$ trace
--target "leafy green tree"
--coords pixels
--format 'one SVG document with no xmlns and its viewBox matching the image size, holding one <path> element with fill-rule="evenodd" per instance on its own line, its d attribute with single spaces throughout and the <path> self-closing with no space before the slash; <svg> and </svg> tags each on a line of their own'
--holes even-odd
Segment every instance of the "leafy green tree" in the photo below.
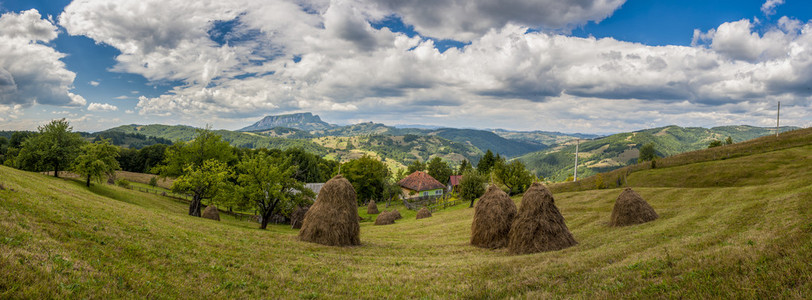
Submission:
<svg viewBox="0 0 812 300">
<path fill-rule="evenodd" d="M 64 119 L 53 120 L 49 123 L 43 126 L 38 126 L 39 134 L 28 138 L 23 143 L 18 158 L 18 166 L 23 169 L 38 171 L 42 169 L 49 169 L 54 171 L 54 176 L 58 177 L 59 171 L 69 166 L 78 154 L 80 146 L 84 143 L 79 133 L 74 133 L 68 121 Z"/>
<path fill-rule="evenodd" d="M 368 155 L 365 155 L 360 158 L 353 160 L 343 164 L 342 169 L 343 176 L 352 184 L 356 192 L 358 199 L 360 205 L 368 200 L 379 200 L 383 198 L 385 185 L 390 175 L 389 170 L 384 163 Z"/>
<path fill-rule="evenodd" d="M 639 149 L 639 161 L 642 162 L 649 161 L 653 160 L 657 158 L 657 155 L 653 143 L 648 143 L 644 145 Z"/>
<path fill-rule="evenodd" d="M 460 182 L 460 198 L 465 201 L 470 201 L 471 203 L 469 207 L 473 207 L 475 199 L 479 198 L 485 191 L 486 187 L 487 178 L 482 174 L 478 171 L 474 169 L 467 169 L 462 175 Z"/>
<path fill-rule="evenodd" d="M 408 166 L 407 175 L 413 173 L 417 171 L 424 171 L 426 168 L 426 164 L 421 162 L 419 159 L 417 160 L 415 160 Z"/>
<path fill-rule="evenodd" d="M 90 187 L 91 179 L 95 179 L 98 183 L 102 181 L 104 176 L 113 176 L 115 171 L 120 169 L 119 163 L 116 159 L 119 154 L 118 147 L 109 144 L 109 140 L 102 140 L 94 143 L 89 143 L 82 146 L 81 149 L 82 154 L 77 157 L 74 161 L 73 168 L 74 172 L 82 176 L 86 177 L 86 186 Z"/>
<path fill-rule="evenodd" d="M 232 169 L 224 162 L 214 159 L 205 160 L 199 167 L 193 164 L 189 164 L 183 169 L 183 174 L 175 180 L 172 186 L 172 191 L 178 193 L 192 193 L 192 201 L 189 207 L 189 215 L 199 217 L 201 214 L 201 202 L 205 199 L 211 199 L 218 196 L 222 192 L 228 189 L 230 184 L 229 179 L 234 176 Z"/>
<path fill-rule="evenodd" d="M 451 175 L 453 175 L 453 171 L 449 165 L 439 157 L 434 157 L 427 165 L 428 174 L 443 184 L 447 184 L 449 180 Z"/>
<path fill-rule="evenodd" d="M 187 167 L 191 165 L 195 168 L 201 167 L 205 161 L 216 160 L 225 163 L 230 163 L 234 161 L 235 157 L 233 149 L 227 141 L 222 140 L 221 136 L 216 134 L 207 127 L 206 129 L 196 129 L 196 135 L 193 141 L 186 143 L 180 142 L 166 148 L 164 162 L 162 165 L 156 166 L 154 171 L 162 176 L 179 176 L 183 174 Z"/>
<path fill-rule="evenodd" d="M 158 182 L 158 177 L 156 176 L 151 176 L 148 184 L 153 188 L 157 186 Z"/>
<path fill-rule="evenodd" d="M 522 192 L 532 184 L 534 177 L 532 173 L 525 168 L 524 164 L 518 160 L 514 160 L 509 163 L 499 160 L 494 167 L 494 175 L 497 180 L 508 188 L 508 194 L 513 195 Z"/>
<path fill-rule="evenodd" d="M 480 160 L 477 165 L 477 169 L 480 173 L 485 174 L 489 173 L 496 162 L 496 158 L 489 148 L 484 155 Z"/>
<path fill-rule="evenodd" d="M 733 141 L 731 136 L 728 136 L 725 141 L 725 144 L 728 145 L 734 144 L 733 143 Z"/>
<path fill-rule="evenodd" d="M 273 215 L 277 213 L 290 214 L 295 207 L 313 198 L 314 194 L 310 189 L 305 188 L 303 183 L 294 178 L 297 167 L 290 162 L 290 158 L 284 161 L 279 157 L 270 156 L 264 153 L 259 153 L 255 156 L 242 160 L 237 167 L 239 173 L 238 182 L 240 186 L 240 198 L 256 208 L 262 217 L 260 228 L 266 229 L 268 222 Z"/>
<path fill-rule="evenodd" d="M 710 142 L 708 148 L 712 148 L 722 146 L 722 141 L 716 140 L 714 140 Z"/>
</svg>

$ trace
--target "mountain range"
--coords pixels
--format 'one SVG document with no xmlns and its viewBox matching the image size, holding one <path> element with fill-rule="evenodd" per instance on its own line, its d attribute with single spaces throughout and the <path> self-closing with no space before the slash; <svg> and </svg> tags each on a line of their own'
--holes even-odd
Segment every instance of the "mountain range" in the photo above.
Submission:
<svg viewBox="0 0 812 300">
<path fill-rule="evenodd" d="M 343 161 L 354 159 L 364 155 L 371 155 L 380 159 L 392 168 L 403 168 L 414 160 L 427 161 L 436 155 L 455 165 L 465 160 L 476 162 L 488 149 L 506 158 L 520 160 L 536 175 L 555 181 L 564 180 L 573 173 L 575 144 L 579 142 L 579 175 L 585 176 L 614 169 L 636 162 L 640 147 L 647 143 L 654 143 L 657 154 L 662 157 L 706 147 L 711 140 L 723 140 L 730 135 L 734 143 L 773 133 L 775 129 L 749 126 L 726 126 L 710 128 L 669 126 L 604 136 L 543 131 L 513 131 L 500 129 L 486 130 L 412 126 L 400 128 L 379 123 L 370 122 L 341 126 L 328 123 L 312 113 L 299 113 L 265 117 L 253 124 L 237 131 L 214 130 L 235 147 L 284 149 L 296 147 L 327 158 Z M 154 125 L 125 125 L 109 129 L 104 132 L 121 132 L 178 141 L 188 141 L 194 138 L 196 128 L 179 125 Z M 796 129 L 793 127 L 782 127 L 782 131 Z"/>
</svg>

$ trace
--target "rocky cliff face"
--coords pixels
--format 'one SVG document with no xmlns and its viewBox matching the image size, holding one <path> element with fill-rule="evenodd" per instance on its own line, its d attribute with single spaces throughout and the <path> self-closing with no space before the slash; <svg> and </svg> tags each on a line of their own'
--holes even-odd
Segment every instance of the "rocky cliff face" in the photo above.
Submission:
<svg viewBox="0 0 812 300">
<path fill-rule="evenodd" d="M 240 131 L 250 131 L 265 130 L 277 127 L 285 127 L 298 129 L 307 131 L 318 130 L 325 130 L 335 127 L 321 120 L 319 116 L 311 113 L 298 113 L 294 114 L 267 116 L 250 126 L 240 129 Z"/>
</svg>

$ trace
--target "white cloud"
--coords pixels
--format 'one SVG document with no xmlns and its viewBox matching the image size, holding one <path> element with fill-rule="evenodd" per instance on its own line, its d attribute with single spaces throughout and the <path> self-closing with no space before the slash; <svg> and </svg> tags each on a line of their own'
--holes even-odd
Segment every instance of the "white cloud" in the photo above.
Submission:
<svg viewBox="0 0 812 300">
<path fill-rule="evenodd" d="M 60 59 L 66 55 L 56 51 L 50 46 L 43 44 L 56 38 L 58 31 L 55 25 L 48 20 L 43 19 L 37 10 L 32 9 L 18 13 L 5 13 L 0 16 L 0 105 L 18 105 L 28 106 L 35 103 L 65 106 L 71 106 L 84 105 L 84 98 L 70 92 L 76 74 L 66 69 L 65 65 Z"/>
<path fill-rule="evenodd" d="M 775 8 L 780 5 L 784 3 L 784 0 L 766 0 L 764 4 L 761 7 L 761 11 L 767 16 L 774 15 L 775 13 Z"/>
<path fill-rule="evenodd" d="M 121 96 L 114 97 L 114 99 L 120 100 L 124 100 L 132 98 L 129 96 L 123 95 Z"/>
<path fill-rule="evenodd" d="M 117 111 L 118 107 L 115 106 L 110 104 L 102 103 L 90 103 L 87 108 L 90 111 L 98 111 L 96 112 L 103 111 Z"/>
<path fill-rule="evenodd" d="M 625 127 L 653 122 L 677 122 L 682 116 L 689 122 L 730 122 L 759 117 L 753 110 L 781 98 L 798 107 L 809 108 L 812 95 L 812 24 L 782 17 L 776 26 L 760 33 L 749 19 L 725 23 L 707 32 L 695 31 L 693 46 L 650 46 L 611 39 L 580 38 L 547 32 L 528 32 L 528 27 L 558 28 L 604 19 L 624 1 L 601 1 L 514 3 L 493 10 L 486 1 L 456 2 L 443 0 L 430 3 L 371 1 L 240 1 L 212 3 L 172 1 L 85 1 L 72 3 L 58 19 L 70 34 L 85 35 L 121 50 L 114 69 L 143 75 L 151 80 L 178 80 L 184 82 L 163 95 L 139 98 L 136 110 L 140 115 L 170 116 L 199 121 L 201 114 L 227 123 L 271 112 L 311 111 L 344 120 L 364 118 L 379 120 L 405 118 L 403 113 L 455 123 L 471 116 L 533 125 L 535 116 L 522 107 L 549 109 L 553 121 L 562 115 L 587 118 L 593 128 L 604 126 Z M 440 53 L 432 41 L 370 26 L 370 22 L 396 13 L 423 35 L 469 40 L 471 44 L 461 49 L 452 48 Z M 561 103 L 596 104 L 593 114 L 566 111 Z M 438 18 L 438 12 L 447 13 L 447 18 Z M 217 27 L 226 20 L 231 27 Z M 464 19 L 457 15 L 467 14 L 475 17 Z M 807 109 L 801 118 L 812 117 Z"/>
<path fill-rule="evenodd" d="M 97 81 L 91 81 L 88 83 L 92 86 L 96 87 L 100 85 L 101 84 Z"/>
</svg>

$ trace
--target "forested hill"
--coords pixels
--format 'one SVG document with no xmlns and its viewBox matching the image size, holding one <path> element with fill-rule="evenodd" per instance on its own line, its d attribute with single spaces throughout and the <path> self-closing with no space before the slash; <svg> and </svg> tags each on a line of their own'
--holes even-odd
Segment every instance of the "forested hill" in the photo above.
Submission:
<svg viewBox="0 0 812 300">
<path fill-rule="evenodd" d="M 724 141 L 729 135 L 734 142 L 739 142 L 774 133 L 774 128 L 768 128 L 748 126 L 725 126 L 711 128 L 669 126 L 617 134 L 592 140 L 581 140 L 579 150 L 579 177 L 607 171 L 621 167 L 637 161 L 640 146 L 653 142 L 657 156 L 663 157 L 685 152 L 706 148 L 712 140 Z M 573 174 L 574 166 L 575 141 L 570 141 L 547 150 L 526 154 L 516 158 L 525 164 L 534 173 L 554 181 L 561 181 Z M 781 127 L 782 131 L 797 129 L 796 127 Z"/>
<path fill-rule="evenodd" d="M 261 148 L 278 149 L 299 148 L 317 155 L 323 156 L 327 154 L 327 149 L 307 139 L 292 139 L 281 137 L 274 137 L 251 132 L 240 132 L 225 130 L 214 130 L 214 133 L 221 135 L 224 140 L 229 142 L 232 146 L 247 148 Z M 136 125 L 125 125 L 109 129 L 104 132 L 112 131 L 143 134 L 143 135 L 163 138 L 171 140 L 175 142 L 180 141 L 188 141 L 194 138 L 196 128 L 190 126 L 178 125 Z"/>
</svg>

